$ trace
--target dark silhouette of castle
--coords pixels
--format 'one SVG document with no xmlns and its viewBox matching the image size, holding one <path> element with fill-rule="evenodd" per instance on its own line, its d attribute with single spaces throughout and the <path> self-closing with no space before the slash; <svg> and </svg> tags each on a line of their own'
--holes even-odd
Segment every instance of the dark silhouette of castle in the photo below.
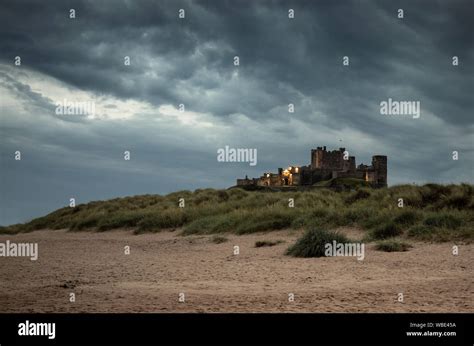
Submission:
<svg viewBox="0 0 474 346">
<path fill-rule="evenodd" d="M 277 173 L 264 173 L 260 178 L 253 178 L 237 179 L 237 186 L 291 186 L 312 185 L 319 182 L 337 178 L 352 178 L 364 180 L 374 187 L 387 187 L 387 156 L 377 155 L 372 157 L 372 166 L 361 164 L 356 167 L 355 157 L 349 155 L 345 148 L 339 148 L 339 150 L 327 151 L 326 146 L 311 150 L 311 164 L 307 166 L 291 166 L 286 169 L 279 168 Z"/>
</svg>

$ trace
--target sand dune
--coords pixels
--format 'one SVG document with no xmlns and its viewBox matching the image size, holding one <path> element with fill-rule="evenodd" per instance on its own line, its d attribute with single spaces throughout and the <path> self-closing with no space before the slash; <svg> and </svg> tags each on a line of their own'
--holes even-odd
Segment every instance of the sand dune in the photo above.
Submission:
<svg viewBox="0 0 474 346">
<path fill-rule="evenodd" d="M 52 231 L 38 231 L 31 233 L 0 237 L 0 242 L 36 242 L 40 245 L 38 261 L 17 257 L 0 257 L 0 312 L 474 312 L 474 290 L 472 266 L 474 262 L 474 245 L 460 245 L 460 254 L 454 257 L 451 252 L 452 243 L 435 244 L 417 243 L 408 252 L 390 253 L 375 251 L 372 244 L 367 246 L 364 261 L 352 257 L 318 258 L 293 258 L 284 255 L 285 249 L 297 239 L 301 232 L 285 231 L 238 236 L 224 235 L 229 241 L 219 244 L 211 242 L 212 236 L 179 236 L 177 231 L 153 234 L 135 235 L 128 231 L 115 231 L 103 233 Z M 260 240 L 284 240 L 276 246 L 256 248 L 254 243 Z M 356 229 L 341 230 L 354 238 L 362 234 Z M 73 291 L 76 295 L 76 302 L 71 303 L 68 296 Z M 397 302 L 397 293 L 404 293 L 404 302 Z M 239 245 L 240 255 L 234 255 L 232 248 Z M 130 246 L 130 255 L 124 255 L 124 246 Z M 180 292 L 184 293 L 185 302 L 178 302 Z M 289 293 L 294 293 L 294 302 L 288 301 Z"/>
</svg>

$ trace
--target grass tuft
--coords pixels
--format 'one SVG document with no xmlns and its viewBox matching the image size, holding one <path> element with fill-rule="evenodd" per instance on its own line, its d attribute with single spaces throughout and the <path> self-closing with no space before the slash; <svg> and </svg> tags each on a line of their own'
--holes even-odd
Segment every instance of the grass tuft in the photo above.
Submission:
<svg viewBox="0 0 474 346">
<path fill-rule="evenodd" d="M 380 251 L 391 252 L 397 252 L 408 251 L 408 249 L 412 247 L 410 244 L 398 240 L 392 239 L 388 240 L 385 240 L 377 242 L 375 248 Z"/>
<path fill-rule="evenodd" d="M 321 257 L 325 256 L 325 248 L 326 244 L 331 243 L 335 240 L 338 243 L 346 243 L 351 241 L 348 238 L 341 234 L 333 231 L 329 231 L 318 229 L 310 229 L 293 245 L 287 249 L 286 254 L 296 257 Z"/>
</svg>

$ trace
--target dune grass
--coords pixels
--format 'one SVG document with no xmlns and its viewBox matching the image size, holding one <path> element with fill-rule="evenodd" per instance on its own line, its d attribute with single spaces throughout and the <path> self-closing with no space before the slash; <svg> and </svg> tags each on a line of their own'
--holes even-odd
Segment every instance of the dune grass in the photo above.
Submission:
<svg viewBox="0 0 474 346">
<path fill-rule="evenodd" d="M 55 229 L 107 231 L 118 228 L 127 228 L 139 233 L 178 229 L 184 234 L 216 234 L 229 232 L 242 234 L 283 229 L 309 229 L 313 228 L 332 229 L 343 226 L 354 226 L 367 230 L 367 240 L 382 240 L 397 237 L 405 237 L 419 240 L 438 241 L 463 240 L 470 241 L 474 240 L 474 187 L 468 184 L 452 185 L 427 184 L 422 186 L 401 185 L 380 189 L 373 189 L 366 187 L 356 187 L 351 191 L 336 191 L 324 188 L 301 191 L 247 191 L 237 188 L 226 190 L 202 189 L 194 191 L 180 191 L 165 195 L 142 195 L 80 204 L 73 208 L 66 207 L 29 222 L 0 228 L 0 233 L 11 234 L 42 229 Z M 185 198 L 185 208 L 179 208 L 179 198 Z M 404 208 L 398 208 L 398 198 L 403 198 Z M 294 209 L 288 206 L 289 197 L 294 199 Z"/>
<path fill-rule="evenodd" d="M 332 231 L 328 231 L 320 229 L 313 228 L 305 232 L 305 233 L 296 243 L 288 248 L 286 254 L 291 256 L 298 257 L 321 257 L 326 256 L 325 252 L 326 250 L 325 248 L 326 244 L 332 244 L 334 240 L 335 242 L 344 244 L 350 242 L 352 242 L 342 234 Z"/>
</svg>

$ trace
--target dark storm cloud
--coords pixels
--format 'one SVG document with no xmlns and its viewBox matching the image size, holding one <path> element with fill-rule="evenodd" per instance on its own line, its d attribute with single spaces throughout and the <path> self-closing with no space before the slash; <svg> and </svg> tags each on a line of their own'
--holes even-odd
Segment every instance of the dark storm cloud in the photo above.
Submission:
<svg viewBox="0 0 474 346">
<path fill-rule="evenodd" d="M 298 98 L 296 93 L 315 98 L 352 94 L 353 98 L 373 96 L 373 103 L 386 98 L 385 85 L 410 86 L 408 96 L 427 98 L 425 106 L 431 109 L 442 108 L 437 116 L 463 125 L 470 122 L 470 116 L 461 110 L 474 105 L 469 93 L 473 81 L 462 76 L 474 72 L 472 65 L 473 54 L 470 18 L 467 14 L 472 7 L 468 2 L 446 2 L 434 4 L 430 1 L 404 2 L 394 5 L 388 2 L 308 1 L 297 2 L 201 1 L 190 2 L 162 1 L 119 2 L 115 1 L 49 3 L 44 6 L 22 2 L 7 3 L 0 18 L 4 24 L 2 59 L 9 63 L 15 54 L 22 55 L 25 64 L 79 87 L 124 98 L 141 98 L 156 104 L 183 102 L 196 111 L 210 111 L 220 116 L 241 112 L 253 117 L 262 117 L 279 101 Z M 264 89 L 271 97 L 261 100 L 257 97 L 246 105 L 223 103 L 198 94 L 196 98 L 182 95 L 175 89 L 179 81 L 203 90 L 218 88 L 221 80 L 228 79 L 232 71 L 232 57 L 239 54 L 242 65 L 239 69 L 241 79 L 252 78 L 259 82 L 255 87 Z M 154 67 L 148 63 L 157 57 L 167 62 L 168 68 L 155 78 L 146 74 Z M 201 66 L 217 72 L 220 80 L 203 82 L 201 78 L 193 79 Z M 449 69 L 451 56 L 460 55 L 461 67 Z M 351 57 L 352 70 L 342 67 L 340 62 L 343 55 Z M 187 18 L 181 21 L 176 18 L 179 7 L 187 10 Z M 406 18 L 402 21 L 396 17 L 396 8 L 404 8 Z M 126 54 L 133 59 L 130 68 L 123 67 L 123 58 Z M 287 20 L 287 9 L 295 8 L 296 20 Z M 235 98 L 253 95 L 240 90 L 234 90 Z M 68 8 L 76 9 L 77 19 L 68 18 Z M 416 74 L 404 69 L 405 64 L 414 67 Z M 292 86 L 294 93 L 289 92 L 285 85 Z"/>
<path fill-rule="evenodd" d="M 2 153 L 5 163 L 20 144 L 36 158 L 28 166 L 39 173 L 47 166 L 66 172 L 61 175 L 41 174 L 30 180 L 31 192 L 43 181 L 46 187 L 53 179 L 76 186 L 68 190 L 81 190 L 85 200 L 116 195 L 151 192 L 166 192 L 183 188 L 231 186 L 235 177 L 247 173 L 251 176 L 287 164 L 307 164 L 310 148 L 319 145 L 331 147 L 345 146 L 357 156 L 358 162 L 369 163 L 371 155 L 376 153 L 389 155 L 389 183 L 439 181 L 472 181 L 474 85 L 474 50 L 472 42 L 474 3 L 470 1 L 230 1 L 3 1 L 0 7 L 0 64 L 12 66 L 15 55 L 22 57 L 22 67 L 58 79 L 65 87 L 78 88 L 99 97 L 143 101 L 157 109 L 161 106 L 185 104 L 187 111 L 205 114 L 225 133 L 214 133 L 215 129 L 195 129 L 168 121 L 155 123 L 155 115 L 139 114 L 128 120 L 88 121 L 82 118 L 67 118 L 54 116 L 54 101 L 32 88 L 28 83 L 16 81 L 13 73 L 0 70 L 1 84 L 15 96 L 33 116 L 20 116 L 12 110 L 4 111 Z M 215 164 L 215 149 L 228 144 L 259 148 L 258 168 Z M 381 117 L 378 104 L 388 99 L 421 101 L 421 119 Z M 130 148 L 135 158 L 134 167 L 123 166 L 112 159 Z M 19 166 L 3 163 L 6 180 L 19 176 Z M 104 189 L 88 188 L 87 177 L 94 176 Z M 452 150 L 460 150 L 462 159 L 454 167 L 450 158 Z M 19 192 L 2 184 L 2 192 L 15 199 Z M 126 184 L 121 172 L 142 177 Z M 62 194 L 49 204 L 53 210 L 65 198 Z M 186 20 L 177 19 L 180 7 L 186 10 Z M 342 56 L 350 56 L 350 66 L 342 66 Z M 290 115 L 287 110 L 288 103 L 295 103 L 295 113 Z M 453 55 L 459 56 L 460 66 L 451 66 Z M 404 9 L 405 19 L 396 18 L 398 8 Z M 234 55 L 239 55 L 241 66 L 233 67 Z M 123 66 L 124 56 L 131 56 L 131 66 Z M 288 8 L 295 9 L 295 19 L 288 19 Z M 68 17 L 70 8 L 76 9 L 76 20 Z M 22 219 L 5 215 L 0 221 Z M 107 110 L 122 109 L 109 102 Z"/>
</svg>

